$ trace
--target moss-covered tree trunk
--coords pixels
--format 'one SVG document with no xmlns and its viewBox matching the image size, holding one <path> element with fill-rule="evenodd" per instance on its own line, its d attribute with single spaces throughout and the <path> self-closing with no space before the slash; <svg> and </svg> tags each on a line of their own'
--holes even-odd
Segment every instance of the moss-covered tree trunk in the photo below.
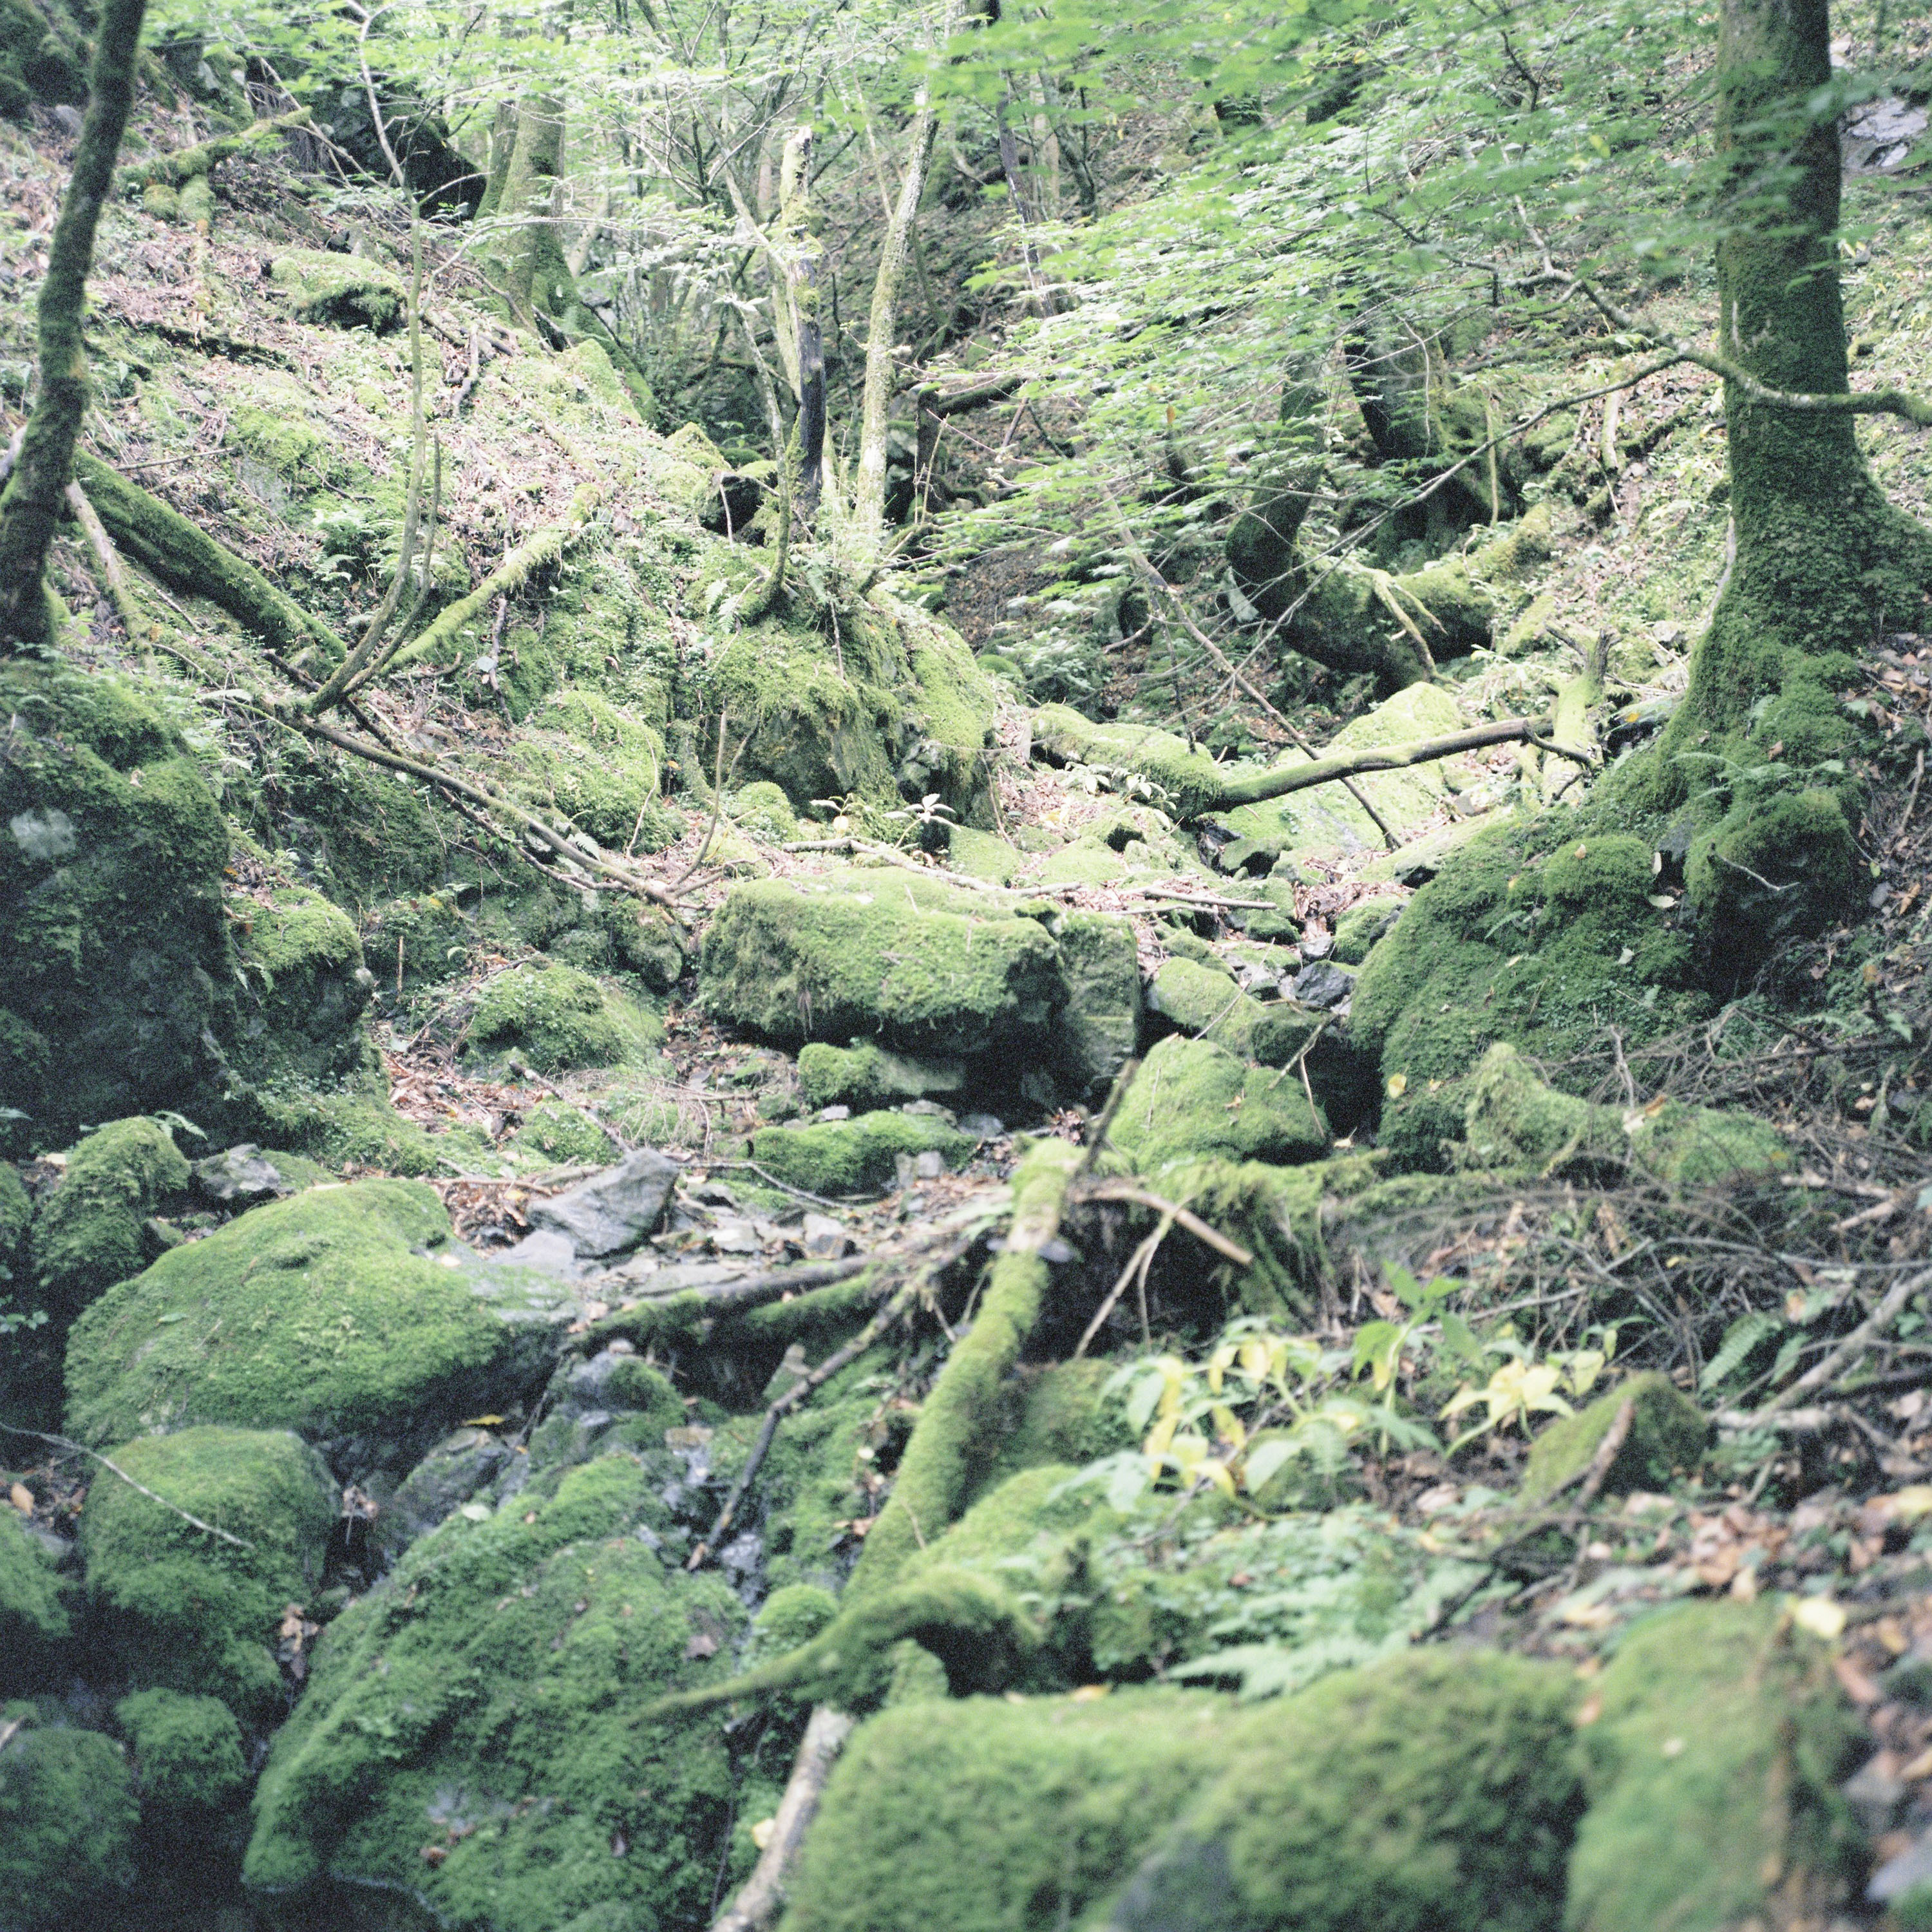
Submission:
<svg viewBox="0 0 1932 1932">
<path fill-rule="evenodd" d="M 515 137 L 500 194 L 499 213 L 517 220 L 502 254 L 507 290 L 514 308 L 554 312 L 559 305 L 558 289 L 568 287 L 570 279 L 558 232 L 555 194 L 562 167 L 564 124 L 562 106 L 553 96 L 536 94 L 524 97 L 516 110 Z"/>
<path fill-rule="evenodd" d="M 1882 628 L 1916 629 L 1932 575 L 1932 538 L 1892 508 L 1869 476 L 1850 415 L 1796 411 L 1756 399 L 1732 381 L 1725 394 L 1736 555 L 1730 579 L 1693 664 L 1688 702 L 1672 734 L 1673 748 L 1688 748 L 1699 734 L 1728 734 L 1747 726 L 1760 700 L 1772 698 L 1753 735 L 1784 745 L 1786 759 L 1814 760 L 1836 746 L 1838 698 L 1855 653 Z M 1766 386 L 1786 392 L 1843 395 L 1850 385 L 1837 256 L 1841 168 L 1835 122 L 1811 114 L 1806 101 L 1830 82 L 1828 0 L 1725 0 L 1720 58 L 1719 135 L 1730 227 L 1718 248 L 1722 350 Z"/>
<path fill-rule="evenodd" d="M 811 190 L 812 130 L 803 126 L 794 130 L 785 142 L 782 159 L 779 221 L 782 259 L 772 262 L 773 277 L 783 284 L 783 301 L 775 304 L 789 320 L 792 338 L 784 358 L 799 404 L 796 436 L 800 448 L 795 492 L 800 513 L 809 522 L 814 514 L 822 484 L 827 404 L 818 282 L 820 248 L 814 230 Z"/>
<path fill-rule="evenodd" d="M 82 326 L 84 293 L 100 211 L 113 186 L 115 164 L 132 102 L 145 0 L 104 0 L 97 28 L 88 100 L 71 177 L 54 234 L 38 310 L 39 394 L 0 506 L 0 647 L 47 638 L 52 623 L 44 581 L 45 559 L 72 476 L 74 448 L 89 397 L 88 368 Z"/>
</svg>

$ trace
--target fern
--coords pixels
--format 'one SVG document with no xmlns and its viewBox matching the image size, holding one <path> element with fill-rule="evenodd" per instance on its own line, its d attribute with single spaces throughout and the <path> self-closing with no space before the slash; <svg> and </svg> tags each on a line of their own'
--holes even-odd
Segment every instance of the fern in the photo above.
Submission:
<svg viewBox="0 0 1932 1932">
<path fill-rule="evenodd" d="M 1778 1332 L 1784 1324 L 1779 1318 L 1763 1311 L 1753 1311 L 1739 1318 L 1727 1330 L 1718 1350 L 1706 1365 L 1700 1383 L 1700 1391 L 1708 1391 L 1721 1383 L 1744 1364 L 1763 1340 Z"/>
</svg>

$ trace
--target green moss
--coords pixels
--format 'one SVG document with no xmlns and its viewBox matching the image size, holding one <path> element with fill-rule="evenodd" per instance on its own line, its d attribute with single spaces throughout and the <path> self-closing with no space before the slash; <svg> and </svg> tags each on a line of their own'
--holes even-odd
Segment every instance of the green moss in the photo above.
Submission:
<svg viewBox="0 0 1932 1932">
<path fill-rule="evenodd" d="M 364 954 L 380 982 L 393 992 L 399 982 L 406 992 L 447 980 L 464 971 L 473 938 L 473 920 L 464 912 L 453 894 L 430 892 L 397 899 L 385 904 L 369 917 L 362 934 Z"/>
<path fill-rule="evenodd" d="M 20 120 L 33 104 L 81 104 L 87 98 L 86 48 L 80 26 L 64 5 L 37 6 L 29 0 L 5 0 L 0 5 L 0 115 Z"/>
<path fill-rule="evenodd" d="M 746 1660 L 752 1664 L 788 1654 L 806 1646 L 831 1624 L 837 1615 L 837 1600 L 830 1592 L 814 1584 L 794 1584 L 772 1592 L 753 1621 L 752 1643 Z"/>
<path fill-rule="evenodd" d="M 1234 1762 L 1136 1873 L 1115 1903 L 1110 1924 L 1120 1929 L 1244 1925 L 1275 1932 L 1548 1932 L 1562 1912 L 1565 1859 L 1584 1797 L 1572 1741 L 1575 1688 L 1562 1669 L 1491 1654 L 1430 1651 L 1330 1677 L 1276 1708 Z"/>
<path fill-rule="evenodd" d="M 272 1646 L 286 1605 L 306 1602 L 320 1582 L 325 1544 L 338 1514 L 337 1490 L 316 1454 L 290 1433 L 193 1427 L 167 1437 L 143 1437 L 116 1448 L 112 1460 L 172 1509 L 106 1474 L 90 1486 L 80 1531 L 88 1592 L 123 1681 L 218 1699 L 243 1722 L 262 1725 L 280 1716 L 285 1695 Z M 220 1528 L 249 1546 L 241 1549 L 188 1523 L 178 1510 Z"/>
<path fill-rule="evenodd" d="M 921 789 L 940 794 L 961 822 L 988 828 L 992 822 L 988 800 L 989 752 L 1000 695 L 997 686 L 952 627 L 882 590 L 874 592 L 874 602 L 898 633 L 915 688 L 914 710 L 925 734 L 914 757 Z"/>
<path fill-rule="evenodd" d="M 1150 1005 L 1165 1019 L 1184 1034 L 1210 1040 L 1242 1058 L 1251 1057 L 1254 1023 L 1263 1010 L 1262 1004 L 1244 992 L 1230 971 L 1218 961 L 1210 963 L 1177 956 L 1164 961 L 1155 974 L 1150 991 Z"/>
<path fill-rule="evenodd" d="M 531 1110 L 512 1138 L 516 1148 L 535 1154 L 558 1166 L 583 1163 L 604 1164 L 615 1158 L 615 1145 L 605 1130 L 583 1111 L 556 1102 L 544 1101 Z"/>
<path fill-rule="evenodd" d="M 710 1014 L 786 1043 L 872 1035 L 897 1050 L 945 1056 L 973 1054 L 1043 1029 L 1064 994 L 1054 944 L 1038 922 L 994 909 L 963 908 L 967 893 L 902 874 L 853 871 L 826 882 L 760 880 L 735 887 L 704 935 L 699 997 Z"/>
<path fill-rule="evenodd" d="M 862 1040 L 846 1049 L 814 1041 L 800 1048 L 797 1064 L 800 1092 L 807 1106 L 814 1108 L 841 1104 L 864 1106 L 956 1093 L 965 1084 L 966 1072 L 961 1062 L 918 1060 Z"/>
<path fill-rule="evenodd" d="M 515 1046 L 539 1072 L 554 1072 L 581 1066 L 633 1065 L 645 1060 L 663 1038 L 662 1022 L 632 998 L 572 967 L 539 962 L 496 974 L 482 988 L 465 1040 L 464 1051 L 471 1053 Z"/>
<path fill-rule="evenodd" d="M 1114 1452 L 1136 1447 L 1137 1438 L 1118 1401 L 1103 1397 L 1102 1390 L 1115 1366 L 1104 1360 L 1086 1357 L 1052 1364 L 1021 1366 L 1002 1393 L 1007 1412 L 1000 1433 L 999 1456 L 982 1480 L 989 1486 L 1021 1472 L 1047 1465 L 1066 1465 L 1076 1469 Z"/>
<path fill-rule="evenodd" d="M 752 1136 L 753 1156 L 779 1179 L 815 1195 L 850 1194 L 892 1184 L 899 1158 L 936 1151 L 949 1167 L 969 1159 L 976 1143 L 935 1117 L 881 1111 L 861 1114 L 849 1120 L 800 1126 L 760 1128 Z"/>
<path fill-rule="evenodd" d="M 52 1561 L 10 1508 L 0 1512 L 0 1699 L 40 1688 L 54 1672 L 62 1658 L 71 1626 L 62 1584 Z"/>
<path fill-rule="evenodd" d="M 1780 1171 L 1791 1165 L 1790 1150 L 1775 1130 L 1750 1115 L 1665 1101 L 1628 1109 L 1597 1106 L 1558 1092 L 1543 1082 L 1511 1046 L 1500 1042 L 1491 1047 L 1468 1082 L 1466 1126 L 1471 1159 L 1485 1166 L 1528 1166 L 1544 1173 L 1573 1162 L 1612 1168 L 1633 1166 L 1675 1184 L 1710 1184 Z"/>
<path fill-rule="evenodd" d="M 168 1689 L 149 1689 L 124 1699 L 116 1707 L 116 1718 L 130 1741 L 144 1824 L 162 1823 L 176 1830 L 205 1827 L 214 1815 L 235 1807 L 251 1784 L 237 1720 L 226 1705 L 214 1697 L 185 1695 Z"/>
<path fill-rule="evenodd" d="M 572 688 L 554 693 L 536 711 L 514 748 L 518 789 L 528 802 L 565 819 L 607 848 L 647 853 L 662 849 L 683 833 L 682 817 L 662 799 L 664 752 L 661 730 L 593 692 Z"/>
<path fill-rule="evenodd" d="M 389 1579 L 342 1613 L 321 1641 L 306 1695 L 278 1737 L 260 1787 L 243 1879 L 259 1894 L 297 1894 L 328 1879 L 404 1888 L 420 1896 L 443 1922 L 540 1932 L 603 1905 L 622 1904 L 634 1923 L 694 1924 L 707 1918 L 730 1833 L 734 1791 L 725 1738 L 718 1727 L 639 1724 L 638 1714 L 656 1694 L 716 1678 L 746 1620 L 742 1606 L 716 1573 L 687 1577 L 628 1532 L 650 1511 L 663 1480 L 628 1455 L 609 1454 L 541 1481 L 482 1521 L 454 1515 L 413 1546 Z M 724 1866 L 726 1888 L 749 1866 L 750 1845 L 739 1864 Z"/>
<path fill-rule="evenodd" d="M 1863 1866 L 1862 1844 L 1837 1787 L 1868 1747 L 1862 1726 L 1846 1706 L 1823 1649 L 1795 1629 L 1774 1598 L 1748 1606 L 1723 1601 L 1678 1606 L 1654 1614 L 1630 1631 L 1597 1683 L 1601 1715 L 1584 1730 L 1591 1798 L 1571 1861 L 1565 1924 L 1570 1932 L 1649 1932 L 1658 1926 L 1700 1932 L 1774 1918 L 1780 1898 L 1806 1895 L 1807 1882 L 1834 1888 Z"/>
<path fill-rule="evenodd" d="M 730 817 L 749 836 L 768 843 L 781 843 L 800 838 L 799 823 L 782 788 L 768 780 L 759 780 L 741 788 L 729 800 Z"/>
<path fill-rule="evenodd" d="M 61 1183 L 38 1204 L 32 1236 L 34 1274 L 41 1303 L 58 1321 L 68 1322 L 107 1288 L 139 1274 L 159 1250 L 143 1225 L 189 1185 L 190 1168 L 166 1129 L 140 1117 L 109 1123 L 70 1151 Z"/>
<path fill-rule="evenodd" d="M 202 1423 L 296 1428 L 310 1435 L 419 1430 L 495 1399 L 542 1364 L 554 1324 L 569 1318 L 562 1293 L 528 1270 L 494 1270 L 450 1246 L 448 1217 L 434 1192 L 416 1182 L 382 1180 L 314 1190 L 250 1211 L 201 1240 L 172 1250 L 149 1269 L 94 1302 L 76 1324 L 68 1346 L 69 1429 L 86 1442 L 104 1444 L 145 1430 Z"/>
<path fill-rule="evenodd" d="M 8 755 L 0 772 L 0 950 L 8 963 L 0 1036 L 0 1103 L 26 1111 L 40 1145 L 61 1145 L 79 1126 L 165 1106 L 196 1115 L 215 1082 L 203 1036 L 226 1031 L 230 970 L 220 893 L 229 843 L 220 812 L 182 742 L 117 680 L 16 658 L 0 664 L 0 709 L 14 721 Z"/>
<path fill-rule="evenodd" d="M 388 265 L 367 257 L 338 254 L 321 250 L 298 249 L 285 251 L 272 259 L 269 270 L 272 283 L 286 295 L 298 320 L 316 325 L 352 328 L 365 326 L 380 334 L 398 326 L 406 303 L 407 290 L 401 277 Z"/>
<path fill-rule="evenodd" d="M 1174 1035 L 1157 1043 L 1147 1055 L 1111 1131 L 1112 1143 L 1142 1171 L 1154 1176 L 1169 1166 L 1214 1157 L 1291 1162 L 1319 1160 L 1330 1143 L 1327 1124 L 1310 1106 L 1300 1082 L 1281 1070 L 1252 1066 L 1213 1042 Z"/>
<path fill-rule="evenodd" d="M 1061 914 L 1052 923 L 1066 998 L 1054 1028 L 1058 1067 L 1077 1094 L 1095 1096 L 1104 1093 L 1137 1048 L 1142 1022 L 1142 990 L 1136 937 L 1131 922 L 1112 914 L 1078 911 Z"/>
<path fill-rule="evenodd" d="M 1110 772 L 1139 774 L 1160 788 L 1168 809 L 1190 818 L 1215 808 L 1222 800 L 1226 775 L 1210 758 L 1190 750 L 1185 740 L 1153 728 L 1124 723 L 1096 724 L 1066 706 L 1048 705 L 1035 711 L 1033 719 L 1034 742 L 1038 748 L 1063 761 L 1091 766 Z"/>
<path fill-rule="evenodd" d="M 259 1089 L 254 1098 L 263 1138 L 300 1149 L 332 1170 L 349 1168 L 406 1175 L 433 1174 L 440 1171 L 442 1154 L 452 1146 L 451 1137 L 431 1137 L 421 1126 L 399 1115 L 384 1098 L 351 1088 L 325 1094 L 298 1088 L 278 1093 Z"/>
<path fill-rule="evenodd" d="M 25 1932 L 62 1932 L 84 1924 L 116 1894 L 130 1892 L 136 1878 L 134 1838 L 139 1815 L 121 1748 L 100 1733 L 61 1726 L 33 1726 L 14 1738 L 0 1756 L 0 1896 L 5 1897 L 10 1923 Z"/>
<path fill-rule="evenodd" d="M 1631 1405 L 1631 1421 L 1627 1438 L 1604 1480 L 1604 1492 L 1621 1495 L 1636 1489 L 1665 1490 L 1701 1462 L 1708 1437 L 1708 1424 L 1697 1407 L 1662 1374 L 1652 1372 L 1633 1377 L 1571 1415 L 1552 1422 L 1540 1432 L 1532 1447 L 1520 1492 L 1527 1502 L 1548 1497 L 1586 1470 L 1624 1403 Z"/>
<path fill-rule="evenodd" d="M 1810 937 L 1852 916 L 1858 881 L 1858 854 L 1844 808 L 1832 792 L 1810 788 L 1736 808 L 1693 842 L 1686 872 L 1687 889 L 1718 950 L 1740 976 L 1765 959 L 1780 944 Z"/>
<path fill-rule="evenodd" d="M 375 989 L 355 926 L 341 910 L 320 894 L 300 886 L 274 890 L 268 904 L 242 901 L 231 922 L 244 988 L 236 1062 L 256 1079 L 324 1082 L 359 1071 L 372 1057 L 359 1020 Z"/>
<path fill-rule="evenodd" d="M 1401 902 L 1396 898 L 1364 898 L 1339 916 L 1334 927 L 1334 958 L 1342 964 L 1360 966 L 1375 944 L 1392 929 L 1401 912 Z"/>
</svg>

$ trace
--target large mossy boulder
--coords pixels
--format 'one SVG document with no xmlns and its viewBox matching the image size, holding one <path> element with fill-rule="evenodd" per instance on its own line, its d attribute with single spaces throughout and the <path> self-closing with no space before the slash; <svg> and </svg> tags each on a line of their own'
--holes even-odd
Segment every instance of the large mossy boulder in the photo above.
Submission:
<svg viewBox="0 0 1932 1932">
<path fill-rule="evenodd" d="M 1597 1714 L 1582 1729 L 1591 1802 L 1570 1859 L 1568 1932 L 1721 1932 L 1721 1928 L 1790 1923 L 1792 1902 L 1803 1900 L 1822 1924 L 1864 1863 L 1863 1840 L 1838 1786 L 1870 1746 L 1864 1727 L 1846 1704 L 1825 1648 L 1792 1625 L 1786 1605 L 1769 1598 L 1750 1605 L 1721 1601 L 1680 1605 L 1655 1613 L 1628 1634 L 1597 1683 Z"/>
<path fill-rule="evenodd" d="M 416 1894 L 443 1924 L 548 1932 L 602 1909 L 615 1924 L 700 1925 L 755 1856 L 746 1834 L 734 1834 L 733 1762 L 725 1735 L 715 1721 L 640 1724 L 640 1709 L 661 1693 L 707 1683 L 725 1673 L 747 1614 L 717 1571 L 687 1576 L 660 1544 L 664 1473 L 620 1452 L 542 1475 L 497 1509 L 456 1514 L 416 1544 L 388 1579 L 341 1613 L 321 1641 L 306 1694 L 277 1738 L 259 1789 L 243 1880 L 259 1897 L 286 1900 L 335 1881 Z"/>
<path fill-rule="evenodd" d="M 0 1927 L 5 1932 L 74 1932 L 130 1897 L 136 1878 L 135 1851 L 139 1814 L 122 1747 L 98 1732 L 34 1720 L 28 1713 L 16 1711 L 2 1727 L 24 1726 L 0 1749 Z"/>
<path fill-rule="evenodd" d="M 74 1328 L 67 1351 L 69 1429 L 84 1441 L 103 1445 L 141 1432 L 206 1424 L 295 1430 L 351 1462 L 385 1460 L 390 1444 L 434 1442 L 470 1409 L 508 1402 L 545 1370 L 556 1341 L 575 1311 L 564 1292 L 532 1270 L 489 1266 L 452 1240 L 448 1216 L 434 1192 L 416 1182 L 378 1180 L 310 1191 L 250 1211 L 202 1240 L 176 1249 L 91 1305 Z"/>
<path fill-rule="evenodd" d="M 13 719 L 8 754 L 0 771 L 0 1106 L 21 1110 L 40 1145 L 62 1145 L 80 1126 L 163 1106 L 196 1113 L 220 1070 L 204 1042 L 224 1032 L 231 980 L 220 893 L 230 842 L 220 810 L 182 740 L 118 681 L 17 658 L 0 664 L 0 709 Z"/>
<path fill-rule="evenodd" d="M 631 996 L 576 968 L 541 961 L 501 972 L 483 984 L 465 1037 L 464 1050 L 472 1056 L 518 1050 L 538 1072 L 553 1073 L 587 1066 L 618 1066 L 646 1061 L 663 1036 L 662 1022 Z"/>
<path fill-rule="evenodd" d="M 1158 1042 L 1144 1058 L 1110 1131 L 1112 1144 L 1142 1171 L 1151 1175 L 1170 1166 L 1212 1159 L 1288 1163 L 1318 1160 L 1328 1148 L 1328 1124 L 1310 1102 L 1302 1082 L 1289 1070 L 1253 1066 L 1210 1040 L 1174 1034 Z"/>
<path fill-rule="evenodd" d="M 315 1452 L 289 1432 L 196 1427 L 168 1437 L 144 1437 L 118 1447 L 111 1458 L 131 1481 L 102 1472 L 91 1486 L 82 1516 L 80 1541 L 88 1597 L 118 1675 L 130 1684 L 218 1699 L 243 1723 L 266 1727 L 280 1717 L 286 1700 L 274 1649 L 278 1628 L 290 1604 L 306 1604 L 320 1584 L 326 1544 L 339 1514 L 337 1488 Z M 186 1520 L 190 1516 L 226 1533 L 219 1538 Z"/>
<path fill-rule="evenodd" d="M 162 1250 L 148 1222 L 190 1184 L 190 1168 L 165 1127 L 139 1116 L 110 1123 L 82 1141 L 68 1154 L 61 1180 L 37 1204 L 31 1234 L 33 1275 L 40 1306 L 64 1325 L 104 1290 L 141 1272 Z"/>
</svg>

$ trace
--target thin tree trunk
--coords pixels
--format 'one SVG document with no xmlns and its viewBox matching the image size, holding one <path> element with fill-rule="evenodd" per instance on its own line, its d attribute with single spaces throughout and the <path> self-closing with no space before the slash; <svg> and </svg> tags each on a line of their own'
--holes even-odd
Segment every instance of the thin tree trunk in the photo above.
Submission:
<svg viewBox="0 0 1932 1932">
<path fill-rule="evenodd" d="M 799 512 L 808 524 L 814 514 L 822 484 L 826 410 L 825 364 L 819 310 L 819 244 L 811 227 L 811 164 L 813 135 L 808 126 L 795 129 L 784 145 L 781 174 L 779 229 L 784 260 L 773 265 L 775 278 L 782 278 L 792 332 L 794 353 L 786 358 L 799 404 L 797 430 L 800 452 L 796 498 Z"/>
<path fill-rule="evenodd" d="M 72 478 L 74 448 L 88 403 L 90 386 L 82 325 L 84 294 L 100 211 L 113 187 L 115 164 L 132 103 L 145 0 L 105 0 L 98 24 L 87 107 L 69 184 L 52 239 L 38 309 L 39 393 L 0 505 L 0 648 L 16 641 L 45 641 L 52 622 L 44 580 L 45 558 Z"/>
<path fill-rule="evenodd" d="M 556 194 L 561 169 L 564 127 L 562 105 L 553 96 L 532 94 L 519 103 L 516 112 L 516 139 L 503 183 L 498 212 L 520 223 L 508 238 L 503 257 L 508 290 L 514 308 L 554 312 L 557 305 L 551 284 L 560 278 L 568 281 L 568 269 L 556 226 Z"/>
</svg>

